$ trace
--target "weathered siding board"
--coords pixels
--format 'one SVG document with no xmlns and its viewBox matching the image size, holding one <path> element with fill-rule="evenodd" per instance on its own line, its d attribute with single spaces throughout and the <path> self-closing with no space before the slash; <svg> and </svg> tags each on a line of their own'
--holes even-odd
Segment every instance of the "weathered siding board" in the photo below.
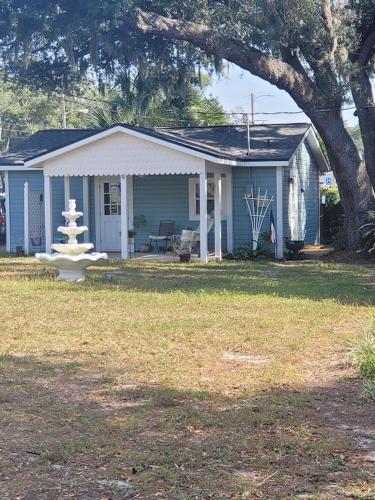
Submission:
<svg viewBox="0 0 375 500">
<path fill-rule="evenodd" d="M 319 195 L 319 169 L 309 146 L 305 140 L 298 149 L 291 163 L 291 171 L 290 175 L 294 180 L 296 215 L 295 213 L 296 223 L 296 239 L 304 239 L 306 244 L 315 244 L 319 243 L 319 220 L 320 216 Z"/>
<path fill-rule="evenodd" d="M 274 200 L 265 218 L 262 228 L 262 232 L 268 232 L 269 228 L 270 214 L 270 210 L 272 209 L 275 221 L 277 217 L 276 202 L 276 168 L 265 168 L 233 167 L 233 222 L 234 244 L 234 249 L 247 245 L 251 243 L 251 224 L 248 211 L 245 200 L 242 195 L 252 187 L 256 193 L 260 187 L 262 195 L 268 188 L 268 196 L 273 196 Z"/>
<path fill-rule="evenodd" d="M 195 176 L 181 175 L 160 175 L 158 176 L 134 176 L 133 180 L 134 192 L 134 216 L 140 215 L 144 215 L 146 219 L 146 225 L 136 229 L 135 244 L 137 248 L 144 243 L 148 243 L 150 233 L 157 232 L 159 226 L 160 220 L 170 219 L 176 221 L 176 234 L 180 234 L 183 229 L 191 228 L 194 229 L 199 225 L 199 221 L 189 221 L 189 178 Z M 226 250 L 226 222 L 223 221 L 222 226 L 223 250 Z M 211 251 L 214 246 L 214 230 L 211 230 L 209 237 L 209 247 Z"/>
<path fill-rule="evenodd" d="M 6 215 L 10 226 L 10 248 L 11 252 L 15 252 L 16 246 L 21 245 L 24 249 L 24 184 L 27 180 L 29 184 L 29 190 L 44 193 L 43 177 L 43 173 L 38 171 L 9 171 L 9 205 L 10 213 Z M 38 251 L 42 249 L 39 247 L 35 247 L 30 250 L 33 251 Z"/>
</svg>

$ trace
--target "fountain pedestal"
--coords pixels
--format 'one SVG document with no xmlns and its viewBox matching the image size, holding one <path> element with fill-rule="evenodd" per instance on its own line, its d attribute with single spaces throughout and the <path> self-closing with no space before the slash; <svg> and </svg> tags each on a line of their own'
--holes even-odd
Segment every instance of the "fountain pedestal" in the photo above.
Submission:
<svg viewBox="0 0 375 500">
<path fill-rule="evenodd" d="M 76 211 L 76 200 L 69 200 L 69 210 L 61 213 L 68 222 L 68 226 L 62 226 L 58 227 L 58 231 L 68 236 L 68 243 L 52 244 L 51 248 L 57 252 L 51 254 L 43 253 L 37 253 L 35 256 L 38 261 L 43 262 L 58 269 L 59 273 L 58 279 L 68 281 L 83 281 L 86 276 L 86 271 L 87 267 L 99 261 L 108 259 L 107 254 L 98 252 L 86 253 L 95 246 L 91 243 L 78 243 L 77 236 L 88 230 L 87 226 L 77 226 L 76 220 L 82 217 L 83 213 Z"/>
</svg>

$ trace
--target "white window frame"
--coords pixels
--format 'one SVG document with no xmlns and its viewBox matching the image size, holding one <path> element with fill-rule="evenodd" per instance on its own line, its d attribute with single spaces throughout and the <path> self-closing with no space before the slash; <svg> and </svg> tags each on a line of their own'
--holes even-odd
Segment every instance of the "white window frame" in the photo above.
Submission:
<svg viewBox="0 0 375 500">
<path fill-rule="evenodd" d="M 196 193 L 199 192 L 199 177 L 195 177 L 193 178 L 189 178 L 189 221 L 200 221 L 200 215 L 196 213 Z M 222 176 L 222 220 L 226 220 L 228 211 L 227 202 L 228 199 L 227 192 L 228 185 L 226 176 Z M 209 177 L 208 179 L 208 183 L 214 183 L 213 178 Z"/>
</svg>

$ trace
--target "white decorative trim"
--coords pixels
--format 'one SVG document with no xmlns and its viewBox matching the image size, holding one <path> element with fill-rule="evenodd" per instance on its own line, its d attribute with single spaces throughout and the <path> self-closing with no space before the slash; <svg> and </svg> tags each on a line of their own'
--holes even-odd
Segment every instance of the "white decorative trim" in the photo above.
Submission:
<svg viewBox="0 0 375 500">
<path fill-rule="evenodd" d="M 42 170 L 41 167 L 35 168 L 28 168 L 23 164 L 21 165 L 1 165 L 0 168 L 2 170 L 6 169 L 6 171 L 40 171 Z"/>
<path fill-rule="evenodd" d="M 27 181 L 24 184 L 24 251 L 25 255 L 29 255 L 29 201 L 29 185 Z"/>
<path fill-rule="evenodd" d="M 283 259 L 284 253 L 283 228 L 283 167 L 276 167 L 276 206 L 277 212 L 276 229 L 277 233 L 276 256 L 277 259 Z"/>
<path fill-rule="evenodd" d="M 6 215 L 5 213 L 6 219 L 6 251 L 9 252 L 11 251 L 11 225 L 10 202 L 10 197 L 9 178 L 9 174 L 7 169 L 4 174 L 5 192 L 5 209 Z"/>
<path fill-rule="evenodd" d="M 214 172 L 214 202 L 215 210 L 214 208 L 215 230 L 215 257 L 220 260 L 222 259 L 222 229 L 221 225 L 222 217 L 221 219 L 222 207 L 222 177 L 221 172 Z"/>
<path fill-rule="evenodd" d="M 121 255 L 122 259 L 126 260 L 129 258 L 128 237 L 128 233 L 129 225 L 128 221 L 127 196 L 128 191 L 127 188 L 127 176 L 121 176 Z"/>
<path fill-rule="evenodd" d="M 226 183 L 227 205 L 227 250 L 230 254 L 234 249 L 233 230 L 233 186 L 232 171 L 226 172 Z"/>
<path fill-rule="evenodd" d="M 83 176 L 82 181 L 83 204 L 83 223 L 88 229 L 89 230 L 84 233 L 84 242 L 87 243 L 90 241 L 90 224 L 89 201 L 89 177 L 87 176 Z"/>
<path fill-rule="evenodd" d="M 70 177 L 79 176 L 88 176 L 92 175 L 100 177 L 118 177 L 122 175 L 199 175 L 204 169 L 204 165 L 198 166 L 188 166 L 188 164 L 184 166 L 178 167 L 174 165 L 165 165 L 156 171 L 151 167 L 140 165 L 137 167 L 132 166 L 120 168 L 109 165 L 105 168 L 102 164 L 98 170 L 93 165 L 85 167 L 81 167 L 79 172 L 74 172 L 69 169 L 69 162 L 67 162 L 65 169 L 64 167 L 65 172 L 59 171 L 50 166 L 46 167 L 44 171 L 47 172 L 50 177 L 63 177 L 68 174 Z"/>
<path fill-rule="evenodd" d="M 200 261 L 204 264 L 208 262 L 208 251 L 207 228 L 207 180 L 207 173 L 202 173 L 199 178 L 200 184 Z"/>
</svg>

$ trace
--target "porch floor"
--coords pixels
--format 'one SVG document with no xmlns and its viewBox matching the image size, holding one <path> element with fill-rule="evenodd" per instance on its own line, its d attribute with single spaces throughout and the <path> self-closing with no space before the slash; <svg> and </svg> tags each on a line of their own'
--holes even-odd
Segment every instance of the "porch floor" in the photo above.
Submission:
<svg viewBox="0 0 375 500">
<path fill-rule="evenodd" d="M 170 252 L 164 253 L 145 253 L 137 252 L 130 254 L 130 259 L 133 260 L 145 261 L 158 262 L 179 262 L 179 257 L 175 254 Z M 121 254 L 116 252 L 112 252 L 107 255 L 112 259 L 121 259 Z M 200 262 L 200 257 L 196 254 L 192 254 L 191 259 L 192 262 Z M 212 253 L 208 254 L 208 259 L 211 260 L 215 259 L 215 255 Z"/>
</svg>

